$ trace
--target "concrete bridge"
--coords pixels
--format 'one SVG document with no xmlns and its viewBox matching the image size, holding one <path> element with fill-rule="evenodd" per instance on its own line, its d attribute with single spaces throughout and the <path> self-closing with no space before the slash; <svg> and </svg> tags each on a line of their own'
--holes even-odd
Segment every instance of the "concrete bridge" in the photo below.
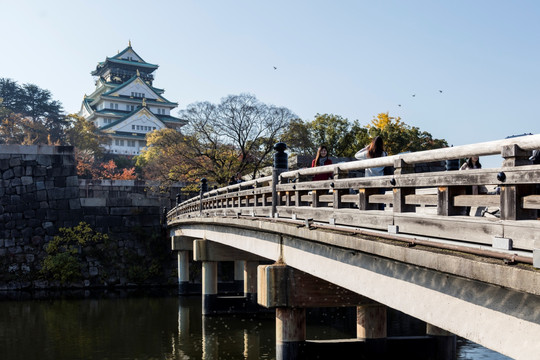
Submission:
<svg viewBox="0 0 540 360">
<path fill-rule="evenodd" d="M 529 159 L 531 150 L 540 148 L 540 134 L 490 142 L 291 171 L 275 166 L 272 176 L 209 191 L 202 187 L 200 196 L 179 204 L 167 214 L 173 250 L 178 251 L 179 286 L 183 292 L 189 284 L 189 258 L 192 250 L 194 260 L 203 262 L 203 314 L 208 315 L 232 309 L 217 291 L 217 261 L 235 261 L 244 285 L 243 307 L 276 309 L 276 351 L 278 359 L 307 358 L 326 346 L 337 346 L 340 352 L 352 346 L 362 346 L 364 350 L 381 358 L 392 358 L 392 349 L 400 349 L 399 355 L 417 355 L 411 347 L 398 346 L 399 339 L 387 337 L 386 308 L 392 308 L 426 322 L 426 337 L 409 341 L 428 341 L 429 354 L 416 358 L 455 359 L 455 334 L 516 359 L 534 359 L 540 356 L 540 227 L 538 210 L 540 206 L 540 165 L 532 165 Z M 305 317 L 306 307 L 357 306 L 357 337 L 339 342 L 306 342 Z M 414 164 L 452 160 L 475 155 L 483 156 L 501 154 L 501 167 L 492 169 L 414 173 Z M 380 177 L 351 177 L 357 172 L 375 166 L 394 166 L 394 174 Z M 331 180 L 310 181 L 315 173 L 331 173 Z M 278 147 L 274 165 L 283 164 L 284 152 Z"/>
</svg>

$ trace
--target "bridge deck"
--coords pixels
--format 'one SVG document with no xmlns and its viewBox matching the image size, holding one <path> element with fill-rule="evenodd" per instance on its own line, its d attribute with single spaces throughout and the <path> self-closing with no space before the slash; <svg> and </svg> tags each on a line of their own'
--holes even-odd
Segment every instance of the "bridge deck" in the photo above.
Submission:
<svg viewBox="0 0 540 360">
<path fill-rule="evenodd" d="M 272 176 L 206 192 L 177 206 L 166 215 L 171 235 L 209 240 L 288 265 L 423 320 L 429 323 L 516 358 L 531 358 L 540 352 L 540 343 L 536 340 L 540 330 L 540 225 L 538 215 L 540 204 L 540 165 L 528 164 L 528 151 L 540 147 L 540 134 L 488 143 L 366 160 L 295 171 L 275 171 Z M 473 155 L 491 155 L 499 152 L 504 159 L 501 168 L 464 171 L 446 171 L 414 174 L 411 165 L 423 161 L 440 161 Z M 355 171 L 370 167 L 394 165 L 394 175 L 367 178 L 352 177 Z M 333 172 L 333 178 L 325 181 L 310 181 L 313 174 Z"/>
</svg>

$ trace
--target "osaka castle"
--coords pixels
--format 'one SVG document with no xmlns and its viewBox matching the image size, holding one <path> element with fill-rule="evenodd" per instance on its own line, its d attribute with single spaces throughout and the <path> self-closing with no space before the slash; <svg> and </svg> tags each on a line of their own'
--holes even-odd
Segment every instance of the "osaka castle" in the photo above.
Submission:
<svg viewBox="0 0 540 360">
<path fill-rule="evenodd" d="M 96 89 L 89 95 L 85 95 L 79 115 L 93 122 L 99 130 L 108 135 L 109 141 L 106 147 L 106 151 L 111 154 L 126 155 L 138 155 L 146 145 L 145 136 L 150 132 L 165 128 L 172 128 L 178 130 L 185 125 L 186 121 L 170 115 L 171 111 L 179 105 L 170 101 L 163 96 L 164 90 L 153 86 L 154 72 L 159 66 L 144 61 L 133 49 L 130 41 L 128 47 L 121 51 L 115 56 L 106 58 L 104 62 L 99 62 L 95 70 L 90 73 L 96 77 Z"/>
</svg>

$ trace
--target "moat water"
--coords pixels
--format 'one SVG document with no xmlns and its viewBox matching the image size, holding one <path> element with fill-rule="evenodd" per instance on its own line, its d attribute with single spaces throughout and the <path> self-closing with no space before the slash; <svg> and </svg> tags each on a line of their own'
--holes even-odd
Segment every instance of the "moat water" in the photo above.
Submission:
<svg viewBox="0 0 540 360">
<path fill-rule="evenodd" d="M 228 360 L 275 359 L 275 319 L 272 314 L 262 314 L 255 316 L 227 316 L 201 317 L 201 298 L 197 296 L 178 296 L 170 292 L 155 294 L 132 292 L 109 292 L 93 296 L 65 295 L 58 297 L 41 299 L 20 297 L 0 300 L 0 360 L 75 360 L 157 359 L 170 360 L 183 359 Z M 355 337 L 355 329 L 348 325 L 346 310 L 330 313 L 308 314 L 307 339 L 334 339 Z M 466 340 L 458 338 L 458 359 L 490 359 L 500 360 L 509 358 Z M 412 332 L 417 325 L 410 323 Z"/>
</svg>

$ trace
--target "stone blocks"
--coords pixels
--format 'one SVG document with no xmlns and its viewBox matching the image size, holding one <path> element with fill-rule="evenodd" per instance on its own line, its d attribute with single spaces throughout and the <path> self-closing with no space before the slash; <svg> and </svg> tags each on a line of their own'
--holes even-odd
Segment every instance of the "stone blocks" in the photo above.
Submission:
<svg viewBox="0 0 540 360">
<path fill-rule="evenodd" d="M 100 263 L 89 258 L 83 269 L 85 286 L 110 284 L 119 285 L 128 281 L 126 273 L 131 266 L 145 266 L 144 261 L 151 261 L 155 247 L 162 247 L 160 243 L 150 245 L 151 238 L 161 233 L 162 207 L 170 208 L 178 191 L 173 190 L 165 197 L 145 182 L 112 180 L 78 180 L 72 149 L 68 147 L 0 145 L 0 288 L 21 288 L 21 284 L 41 288 L 58 285 L 54 280 L 41 281 L 36 277 L 46 254 L 45 247 L 59 232 L 59 228 L 76 226 L 80 221 L 86 221 L 94 230 L 109 234 L 111 241 L 106 249 L 102 246 L 99 251 L 106 252 L 116 266 L 106 268 Z M 176 257 L 171 254 L 170 264 L 163 264 L 164 274 L 172 274 L 175 281 Z M 167 239 L 163 239 L 163 249 L 170 252 Z M 168 283 L 165 275 L 160 283 Z M 11 281 L 24 278 L 31 281 Z"/>
</svg>

